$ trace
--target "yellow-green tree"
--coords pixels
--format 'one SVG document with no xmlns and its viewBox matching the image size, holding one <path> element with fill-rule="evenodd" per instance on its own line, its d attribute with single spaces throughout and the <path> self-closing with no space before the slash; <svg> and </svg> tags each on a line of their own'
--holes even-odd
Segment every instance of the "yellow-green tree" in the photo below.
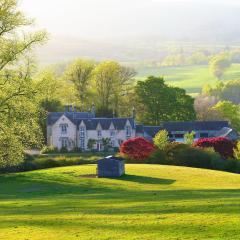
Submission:
<svg viewBox="0 0 240 240">
<path fill-rule="evenodd" d="M 168 132 L 165 130 L 160 130 L 155 136 L 153 140 L 154 144 L 158 149 L 163 150 L 165 149 L 169 142 Z"/>
<path fill-rule="evenodd" d="M 213 108 L 215 110 L 220 114 L 220 116 L 226 120 L 228 120 L 233 128 L 238 131 L 240 131 L 240 105 L 233 104 L 232 102 L 228 101 L 221 101 L 217 103 Z"/>
<path fill-rule="evenodd" d="M 36 102 L 36 90 L 32 80 L 33 68 L 34 70 L 32 60 L 27 57 L 28 53 L 37 45 L 43 43 L 46 38 L 46 34 L 43 32 L 29 33 L 22 31 L 22 27 L 28 26 L 32 24 L 32 20 L 28 20 L 18 9 L 16 0 L 0 0 L 0 86 L 0 158 L 1 166 L 11 166 L 22 160 L 23 156 L 23 149 L 39 144 L 40 139 L 38 120 L 38 110 Z M 10 149 L 14 149 L 14 151 L 4 151 L 6 146 Z"/>
<path fill-rule="evenodd" d="M 87 107 L 89 104 L 89 98 L 91 95 L 91 83 L 93 75 L 93 71 L 96 65 L 94 61 L 81 59 L 76 59 L 68 66 L 65 72 L 65 77 L 64 77 L 66 81 L 69 81 L 74 85 L 75 93 L 77 100 L 77 105 L 81 107 L 82 109 Z"/>
</svg>

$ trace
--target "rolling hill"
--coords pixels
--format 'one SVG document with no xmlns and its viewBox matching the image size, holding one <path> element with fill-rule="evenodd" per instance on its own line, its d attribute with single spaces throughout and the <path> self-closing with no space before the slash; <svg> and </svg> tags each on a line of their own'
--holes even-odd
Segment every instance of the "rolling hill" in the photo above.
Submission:
<svg viewBox="0 0 240 240">
<path fill-rule="evenodd" d="M 55 239 L 64 240 L 82 239 L 86 240 L 95 239 L 101 240 L 130 239 L 160 240 L 173 239 L 216 239 L 227 240 L 240 238 L 239 228 L 240 220 L 240 175 L 223 172 L 199 169 L 171 166 L 149 165 L 126 165 L 127 175 L 117 179 L 100 179 L 92 177 L 96 170 L 96 165 L 91 165 L 57 168 L 23 173 L 0 175 L 0 228 L 0 239 L 17 240 L 51 240 Z"/>
</svg>

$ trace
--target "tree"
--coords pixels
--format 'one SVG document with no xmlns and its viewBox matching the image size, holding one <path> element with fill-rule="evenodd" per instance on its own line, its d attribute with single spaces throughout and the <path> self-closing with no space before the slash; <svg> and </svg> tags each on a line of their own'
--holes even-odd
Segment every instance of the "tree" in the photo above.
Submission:
<svg viewBox="0 0 240 240">
<path fill-rule="evenodd" d="M 227 69 L 231 66 L 231 60 L 229 56 L 230 55 L 224 54 L 219 54 L 221 55 L 214 56 L 210 61 L 210 69 L 212 73 L 216 78 L 220 80 L 224 74 Z"/>
<path fill-rule="evenodd" d="M 192 132 L 186 133 L 184 136 L 185 143 L 189 145 L 192 145 L 194 141 L 195 136 L 195 132 L 193 130 Z"/>
<path fill-rule="evenodd" d="M 28 34 L 22 32 L 22 27 L 29 26 L 32 22 L 25 18 L 23 14 L 17 9 L 17 0 L 0 0 L 0 42 L 1 46 L 0 51 L 0 117 L 0 158 L 1 165 L 5 167 L 15 165 L 23 159 L 23 150 L 31 146 L 35 146 L 41 142 L 41 134 L 39 134 L 39 129 L 38 120 L 39 112 L 36 103 L 36 90 L 31 77 L 34 69 L 32 62 L 27 56 L 30 50 L 32 50 L 34 46 L 43 42 L 46 38 L 46 34 L 43 32 L 39 32 Z M 9 151 L 6 153 L 6 145 Z"/>
<path fill-rule="evenodd" d="M 235 130 L 240 131 L 240 105 L 236 105 L 229 101 L 221 101 L 217 103 L 213 108 L 215 110 L 219 113 L 222 118 L 229 121 L 231 125 Z"/>
<path fill-rule="evenodd" d="M 87 145 L 88 149 L 93 150 L 95 143 L 96 145 L 97 140 L 90 138 L 88 141 Z"/>
<path fill-rule="evenodd" d="M 94 79 L 96 90 L 96 99 L 98 99 L 98 109 L 100 109 L 102 113 L 107 113 L 115 111 L 116 116 L 117 115 L 122 99 L 129 94 L 133 82 L 133 78 L 135 75 L 135 71 L 130 68 L 122 66 L 117 62 L 113 61 L 104 61 L 97 66 L 94 71 Z"/>
<path fill-rule="evenodd" d="M 151 76 L 145 81 L 139 81 L 135 88 L 135 92 L 137 99 L 137 113 L 141 113 L 137 115 L 139 121 L 143 122 L 144 124 L 155 125 L 160 125 L 162 121 L 179 121 L 196 120 L 195 112 L 193 104 L 194 103 L 194 99 L 186 94 L 185 90 L 178 88 L 174 87 L 170 87 L 165 84 L 163 78 Z"/>
<path fill-rule="evenodd" d="M 114 91 L 113 102 L 114 103 L 113 108 L 116 114 L 121 114 L 121 115 L 125 112 L 126 100 L 131 93 L 133 89 L 134 77 L 136 74 L 135 70 L 129 67 L 121 66 L 120 67 L 118 81 L 116 81 L 116 83 L 114 87 Z M 132 106 L 129 106 L 129 103 L 128 106 L 128 107 L 132 108 Z"/>
<path fill-rule="evenodd" d="M 197 119 L 202 121 L 213 120 L 221 119 L 217 111 L 212 108 L 214 106 L 218 103 L 219 99 L 218 98 L 214 96 L 210 96 L 205 94 L 199 94 L 195 99 L 194 103 L 194 107 L 197 115 Z"/>
<path fill-rule="evenodd" d="M 240 104 L 240 80 L 233 80 L 225 83 L 220 94 L 220 98 L 221 100 L 230 101 L 234 103 L 235 104 Z"/>
<path fill-rule="evenodd" d="M 216 137 L 212 138 L 203 138 L 199 139 L 194 143 L 194 147 L 205 148 L 214 148 L 215 152 L 219 153 L 223 158 L 232 158 L 234 153 L 234 145 L 232 141 L 226 138 L 222 137 Z"/>
<path fill-rule="evenodd" d="M 94 71 L 94 77 L 97 95 L 98 103 L 99 108 L 106 109 L 110 109 L 111 107 L 111 102 L 110 100 L 113 94 L 115 86 L 116 86 L 118 81 L 120 70 L 120 66 L 117 62 L 109 61 L 104 61 L 97 66 Z"/>
<path fill-rule="evenodd" d="M 82 108 L 86 107 L 89 103 L 89 101 L 88 96 L 89 98 L 90 85 L 93 74 L 93 71 L 95 67 L 95 63 L 90 60 L 86 60 L 78 59 L 74 61 L 66 68 L 65 75 L 66 80 L 71 81 L 73 84 L 75 88 L 76 92 L 76 96 L 78 100 L 78 105 Z"/>
<path fill-rule="evenodd" d="M 135 160 L 142 160 L 146 159 L 151 156 L 151 155 L 155 150 L 155 148 L 153 144 L 144 138 L 142 137 L 135 137 L 137 138 L 132 138 L 125 141 L 124 141 L 120 147 L 120 154 L 124 157 Z"/>
<path fill-rule="evenodd" d="M 109 138 L 102 138 L 102 142 L 104 151 L 108 151 L 108 149 L 110 146 L 111 139 Z"/>
<path fill-rule="evenodd" d="M 163 150 L 165 149 L 169 142 L 168 132 L 166 130 L 162 130 L 158 132 L 155 136 L 153 140 L 154 144 L 158 149 Z"/>
<path fill-rule="evenodd" d="M 47 141 L 46 130 L 46 122 L 47 114 L 50 112 L 59 112 L 63 111 L 64 108 L 62 103 L 60 99 L 62 99 L 61 96 L 61 86 L 60 80 L 52 69 L 45 69 L 37 75 L 34 79 L 35 88 L 37 92 L 36 99 L 37 97 L 37 102 L 40 114 L 39 115 L 39 122 L 45 142 L 45 145 Z"/>
</svg>

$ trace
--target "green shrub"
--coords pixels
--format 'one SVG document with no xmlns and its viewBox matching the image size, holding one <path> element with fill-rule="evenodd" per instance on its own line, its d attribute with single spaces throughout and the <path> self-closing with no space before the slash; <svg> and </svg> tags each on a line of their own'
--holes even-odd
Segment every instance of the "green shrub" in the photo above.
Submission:
<svg viewBox="0 0 240 240">
<path fill-rule="evenodd" d="M 60 149 L 60 153 L 68 153 L 69 152 L 67 148 L 65 147 L 63 147 Z"/>
<path fill-rule="evenodd" d="M 219 154 L 218 154 L 213 151 L 193 147 L 189 145 L 181 143 L 170 143 L 166 148 L 166 152 L 167 162 L 171 165 L 185 166 L 192 167 L 202 168 L 215 169 L 221 169 L 222 165 L 222 160 Z"/>
<path fill-rule="evenodd" d="M 44 146 L 41 151 L 42 154 L 53 153 L 58 153 L 59 152 L 57 148 L 53 146 Z"/>
<path fill-rule="evenodd" d="M 184 140 L 186 144 L 191 145 L 194 143 L 195 132 L 191 131 L 193 132 L 187 133 L 184 135 Z"/>
<path fill-rule="evenodd" d="M 235 159 L 236 159 L 240 160 L 240 141 L 238 142 L 237 143 L 234 149 L 234 155 Z"/>
<path fill-rule="evenodd" d="M 157 149 L 157 150 L 153 152 L 151 156 L 148 158 L 147 163 L 154 164 L 159 164 L 166 165 L 170 164 L 166 156 L 165 152 L 159 149 Z"/>
<path fill-rule="evenodd" d="M 169 141 L 168 132 L 166 130 L 162 130 L 158 132 L 155 136 L 153 140 L 154 144 L 158 149 L 163 150 L 164 150 L 167 145 L 168 145 Z"/>
<path fill-rule="evenodd" d="M 229 158 L 225 160 L 224 163 L 224 170 L 227 171 L 235 173 L 240 173 L 240 160 L 235 159 L 231 158 Z"/>
</svg>

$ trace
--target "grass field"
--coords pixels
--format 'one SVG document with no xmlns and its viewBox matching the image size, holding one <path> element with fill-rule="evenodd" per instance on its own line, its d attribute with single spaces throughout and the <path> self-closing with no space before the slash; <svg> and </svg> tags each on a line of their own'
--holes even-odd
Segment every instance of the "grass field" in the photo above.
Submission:
<svg viewBox="0 0 240 240">
<path fill-rule="evenodd" d="M 148 75 L 162 76 L 165 78 L 166 82 L 172 85 L 178 86 L 186 89 L 188 93 L 193 94 L 193 95 L 200 92 L 203 85 L 208 83 L 209 84 L 214 84 L 217 80 L 211 73 L 208 66 L 198 65 L 200 66 L 173 67 L 151 68 L 147 68 L 138 70 L 137 80 L 145 79 Z M 224 82 L 226 80 L 240 79 L 240 64 L 233 64 L 230 69 L 228 69 L 223 78 Z"/>
<path fill-rule="evenodd" d="M 75 239 L 86 240 L 117 240 L 126 239 L 137 240 L 186 239 L 191 240 L 208 239 L 220 240 L 229 239 L 240 239 L 240 175 L 235 175 L 230 173 L 181 167 L 152 165 L 127 165 L 127 175 L 117 179 L 106 179 L 90 178 L 89 174 L 95 174 L 96 165 L 81 165 L 83 166 L 66 167 L 0 176 L 0 240 L 71 240 Z"/>
</svg>

